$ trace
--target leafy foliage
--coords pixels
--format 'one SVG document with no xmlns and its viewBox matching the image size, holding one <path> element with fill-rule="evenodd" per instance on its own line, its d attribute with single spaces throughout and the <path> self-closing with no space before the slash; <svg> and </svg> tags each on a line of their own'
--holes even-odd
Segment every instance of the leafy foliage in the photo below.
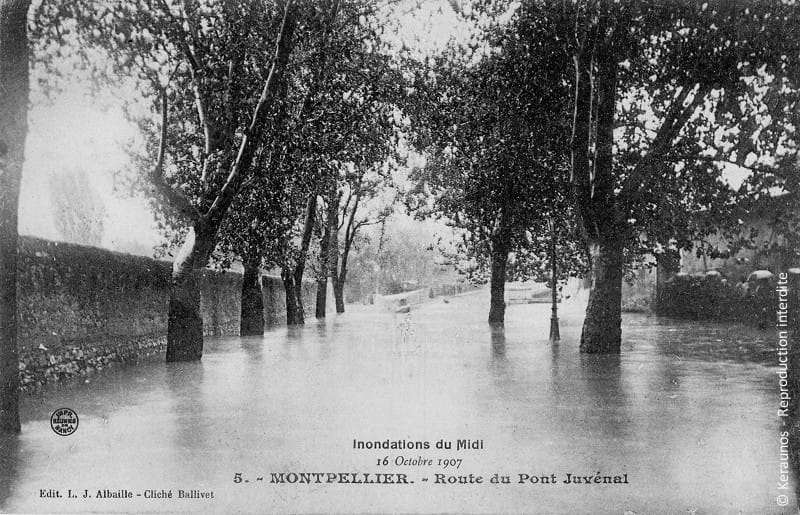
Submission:
<svg viewBox="0 0 800 515">
<path fill-rule="evenodd" d="M 600 126 L 609 122 L 592 114 L 588 150 L 594 171 L 591 176 L 574 173 L 580 207 L 589 236 L 593 237 L 600 216 L 617 225 L 632 255 L 660 251 L 665 247 L 689 249 L 717 230 L 733 236 L 739 232 L 739 207 L 746 190 L 734 191 L 728 184 L 727 175 L 734 171 L 758 172 L 750 166 L 758 162 L 778 164 L 790 154 L 781 149 L 796 118 L 796 91 L 784 89 L 797 67 L 797 10 L 778 1 L 753 4 L 687 2 L 674 5 L 623 3 L 615 4 L 579 3 L 558 32 L 571 40 L 573 52 L 592 64 L 591 74 L 596 83 L 602 73 L 616 74 L 616 98 L 613 119 L 613 162 L 605 170 L 598 169 L 600 132 L 610 130 Z M 602 187 L 602 194 L 589 197 L 584 192 Z M 561 4 L 550 3 L 548 9 L 563 11 Z M 599 93 L 595 88 L 591 93 L 595 99 Z"/>
<path fill-rule="evenodd" d="M 558 231 L 561 271 L 574 274 L 581 270 L 580 245 L 571 229 L 572 217 L 568 196 L 567 155 L 568 125 L 565 99 L 570 95 L 565 75 L 569 72 L 566 49 L 545 32 L 546 25 L 531 25 L 520 31 L 515 27 L 497 23 L 489 25 L 484 34 L 484 55 L 463 46 L 451 46 L 446 53 L 425 64 L 420 64 L 416 74 L 419 87 L 415 124 L 420 127 L 413 142 L 427 154 L 427 164 L 411 173 L 417 189 L 407 198 L 408 206 L 420 216 L 437 215 L 462 232 L 463 237 L 449 257 L 454 262 L 464 262 L 461 268 L 473 281 L 484 282 L 494 249 L 512 253 L 510 278 L 543 280 L 547 275 L 551 235 L 550 222 Z"/>
<path fill-rule="evenodd" d="M 253 115 L 275 61 L 273 49 L 284 22 L 284 2 L 193 0 L 132 0 L 123 2 L 79 1 L 42 2 L 36 9 L 33 26 L 38 55 L 49 56 L 39 62 L 47 68 L 58 65 L 50 56 L 74 51 L 101 86 L 116 86 L 130 94 L 123 95 L 126 111 L 144 135 L 144 145 L 136 150 L 132 164 L 134 180 L 140 189 L 150 194 L 163 228 L 177 238 L 187 224 L 204 216 L 219 219 L 223 206 L 238 190 L 240 178 L 231 183 L 231 167 L 247 134 L 253 131 Z M 311 6 L 304 5 L 299 15 L 298 41 L 315 31 L 321 15 Z M 273 117 L 281 102 L 273 102 L 269 107 Z M 224 202 L 217 202 L 223 192 Z"/>
<path fill-rule="evenodd" d="M 260 256 L 265 266 L 283 266 L 298 260 L 304 227 L 303 215 L 309 199 L 336 189 L 344 196 L 345 191 L 377 194 L 376 185 L 361 184 L 365 170 L 378 169 L 394 154 L 397 126 L 395 112 L 401 81 L 379 36 L 372 4 L 361 0 L 348 0 L 327 5 L 325 26 L 309 40 L 306 59 L 292 75 L 293 85 L 279 116 L 281 123 L 273 128 L 273 145 L 264 150 L 258 173 L 248 194 L 237 199 L 233 214 L 222 230 L 221 248 L 226 258 Z"/>
</svg>

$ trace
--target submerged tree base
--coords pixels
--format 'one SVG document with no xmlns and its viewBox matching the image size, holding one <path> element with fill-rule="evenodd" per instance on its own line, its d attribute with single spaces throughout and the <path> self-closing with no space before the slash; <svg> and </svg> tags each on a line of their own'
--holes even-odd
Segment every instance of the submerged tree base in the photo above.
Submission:
<svg viewBox="0 0 800 515">
<path fill-rule="evenodd" d="M 263 294 L 261 285 L 260 270 L 257 264 L 255 265 L 251 264 L 245 267 L 243 278 L 241 300 L 241 311 L 240 336 L 256 336 L 263 335 L 265 327 Z"/>
<path fill-rule="evenodd" d="M 508 258 L 508 251 L 506 245 L 495 242 L 492 254 L 490 288 L 490 308 L 488 320 L 491 327 L 504 327 L 504 322 L 506 305 L 505 300 L 505 294 L 506 270 Z"/>
<path fill-rule="evenodd" d="M 343 287 L 338 280 L 334 285 L 334 292 L 336 312 L 337 314 L 341 314 L 345 312 L 344 291 Z"/>
<path fill-rule="evenodd" d="M 593 334 L 589 336 L 584 333 L 581 338 L 580 347 L 580 352 L 588 354 L 619 354 L 621 351 L 621 341 L 618 335 L 615 340 L 613 335 L 607 337 L 603 335 L 599 335 Z"/>
<path fill-rule="evenodd" d="M 504 303 L 501 305 L 492 305 L 489 315 L 488 319 L 488 323 L 493 327 L 504 327 L 504 321 L 505 305 Z"/>
<path fill-rule="evenodd" d="M 317 281 L 317 288 L 316 299 L 315 314 L 316 318 L 321 319 L 326 318 L 327 298 L 327 278 Z"/>
<path fill-rule="evenodd" d="M 623 267 L 622 245 L 612 243 L 603 245 L 593 251 L 592 268 L 594 283 L 591 290 L 581 336 L 580 353 L 619 353 L 621 344 L 621 298 Z"/>
<path fill-rule="evenodd" d="M 288 271 L 284 270 L 281 275 L 283 283 L 285 294 L 286 311 L 287 325 L 303 325 L 305 317 L 304 310 L 302 303 L 302 289 L 297 287 L 292 273 Z"/>
<path fill-rule="evenodd" d="M 203 348 L 203 322 L 200 310 L 200 295 L 195 279 L 192 277 L 179 284 L 174 281 L 171 288 L 169 307 L 166 362 L 196 361 L 201 359 Z"/>
</svg>

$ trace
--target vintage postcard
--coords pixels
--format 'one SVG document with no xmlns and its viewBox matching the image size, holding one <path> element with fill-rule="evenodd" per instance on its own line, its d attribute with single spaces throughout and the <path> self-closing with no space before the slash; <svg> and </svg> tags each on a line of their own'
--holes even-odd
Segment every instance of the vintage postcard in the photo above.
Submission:
<svg viewBox="0 0 800 515">
<path fill-rule="evenodd" d="M 800 185 L 797 130 L 800 119 L 800 9 L 792 2 L 529 0 L 0 0 L 0 339 L 0 511 L 5 513 L 690 514 L 797 514 L 800 361 L 794 348 L 800 321 Z"/>
</svg>

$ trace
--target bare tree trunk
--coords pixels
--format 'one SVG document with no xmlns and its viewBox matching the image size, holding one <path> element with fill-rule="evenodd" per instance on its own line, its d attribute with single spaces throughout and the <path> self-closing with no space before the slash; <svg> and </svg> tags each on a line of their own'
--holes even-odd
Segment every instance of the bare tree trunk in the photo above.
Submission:
<svg viewBox="0 0 800 515">
<path fill-rule="evenodd" d="M 284 286 L 291 285 L 292 293 L 286 290 L 287 300 L 287 324 L 291 325 L 296 324 L 304 324 L 305 312 L 302 288 L 305 266 L 316 217 L 317 197 L 316 191 L 308 197 L 300 250 L 291 278 L 284 278 Z"/>
<path fill-rule="evenodd" d="M 575 55 L 576 91 L 572 141 L 572 182 L 578 211 L 584 231 L 592 249 L 593 286 L 591 290 L 582 332 L 580 350 L 587 353 L 619 353 L 621 338 L 621 287 L 626 226 L 615 197 L 613 167 L 613 134 L 617 81 L 616 57 L 605 35 L 606 16 L 600 16 L 596 33 L 602 39 L 596 44 L 591 37 Z M 594 159 L 590 159 L 592 134 L 595 130 Z M 592 111 L 596 108 L 596 118 L 593 123 Z"/>
<path fill-rule="evenodd" d="M 551 241 L 550 246 L 551 280 L 551 320 L 549 337 L 551 341 L 556 341 L 560 340 L 560 331 L 558 317 L 558 276 L 557 253 L 557 241 L 556 220 L 550 217 L 549 224 Z"/>
<path fill-rule="evenodd" d="M 600 54 L 596 81 L 598 106 L 597 111 L 595 168 L 591 209 L 592 215 L 592 230 L 587 231 L 593 238 L 592 260 L 593 286 L 591 291 L 581 338 L 580 351 L 587 353 L 618 353 L 621 345 L 621 294 L 623 270 L 623 252 L 625 245 L 625 222 L 620 220 L 619 210 L 614 197 L 613 160 L 613 134 L 617 76 L 616 57 L 609 54 L 607 47 Z"/>
<path fill-rule="evenodd" d="M 621 296 L 623 271 L 623 257 L 622 244 L 613 241 L 599 245 L 595 245 L 593 249 L 592 270 L 593 285 L 590 294 L 581 337 L 580 351 L 586 353 L 616 353 L 620 352 L 621 336 Z"/>
<path fill-rule="evenodd" d="M 335 205 L 335 209 L 329 212 L 329 221 L 328 219 L 330 237 L 329 248 L 329 271 L 333 287 L 337 313 L 344 313 L 344 308 L 343 297 L 341 297 L 341 306 L 339 300 L 342 292 L 338 274 L 339 262 L 338 227 L 339 200 L 339 196 L 335 194 L 336 200 Z"/>
<path fill-rule="evenodd" d="M 170 293 L 168 319 L 168 328 L 166 362 L 193 361 L 201 359 L 203 347 L 203 322 L 200 307 L 200 292 L 197 279 L 197 271 L 192 270 L 173 275 L 170 287 Z"/>
<path fill-rule="evenodd" d="M 27 16 L 30 0 L 0 0 L 0 431 L 7 433 L 18 433 L 21 429 L 19 417 L 19 369 L 17 343 L 18 317 L 17 296 L 18 205 L 27 130 L 29 83 Z"/>
<path fill-rule="evenodd" d="M 492 254 L 490 288 L 490 308 L 488 321 L 491 326 L 503 326 L 505 310 L 504 292 L 506 279 L 506 270 L 509 252 L 507 246 L 503 245 L 493 245 Z"/>
<path fill-rule="evenodd" d="M 340 314 L 345 312 L 344 293 L 344 284 L 341 274 L 337 279 L 334 285 L 334 293 L 336 309 L 336 312 Z"/>
<path fill-rule="evenodd" d="M 344 246 L 339 266 L 338 274 L 334 289 L 336 308 L 337 313 L 345 313 L 344 289 L 347 273 L 347 267 L 349 255 L 355 233 L 354 229 L 352 232 L 348 230 L 345 234 Z M 334 269 L 334 274 L 337 275 L 336 269 Z"/>
<path fill-rule="evenodd" d="M 332 228 L 335 232 L 336 227 L 332 227 L 332 222 L 339 207 L 334 202 L 336 199 L 336 194 L 329 196 L 327 210 L 327 217 L 323 233 L 320 242 L 320 268 L 317 279 L 316 307 L 315 312 L 316 318 L 326 318 L 326 313 L 327 291 L 328 276 L 330 275 L 331 253 L 331 234 Z"/>
<path fill-rule="evenodd" d="M 341 258 L 337 280 L 335 284 L 334 291 L 337 313 L 345 313 L 344 293 L 344 289 L 347 273 L 347 267 L 349 255 L 355 233 L 355 231 L 347 235 L 344 243 L 344 247 Z"/>
<path fill-rule="evenodd" d="M 203 322 L 200 303 L 200 292 L 197 274 L 205 265 L 215 245 L 216 237 L 216 228 L 207 228 L 198 223 L 188 234 L 185 242 L 174 262 L 170 288 L 166 362 L 199 360 L 202 356 L 203 344 Z"/>
<path fill-rule="evenodd" d="M 202 316 L 200 312 L 200 297 L 196 273 L 206 265 L 216 243 L 217 232 L 231 204 L 240 190 L 249 171 L 265 126 L 267 114 L 281 82 L 292 48 L 293 35 L 296 25 L 294 2 L 287 1 L 271 68 L 253 112 L 252 118 L 244 134 L 227 178 L 205 214 L 197 216 L 180 252 L 174 261 L 170 292 L 166 362 L 199 360 L 202 356 L 203 340 Z M 162 125 L 162 135 L 166 131 Z M 163 160 L 163 152 L 159 159 Z"/>
<path fill-rule="evenodd" d="M 350 251 L 357 232 L 360 226 L 354 223 L 355 215 L 357 211 L 361 194 L 359 190 L 355 198 L 345 230 L 343 249 L 336 283 L 334 289 L 337 313 L 345 313 L 344 293 L 344 289 L 347 273 L 347 267 Z M 333 274 L 337 274 L 336 268 Z"/>
<path fill-rule="evenodd" d="M 294 324 L 302 325 L 304 323 L 306 315 L 302 278 L 299 283 L 296 278 L 291 279 L 294 290 L 295 312 Z"/>
<path fill-rule="evenodd" d="M 298 291 L 295 286 L 293 274 L 288 268 L 284 268 L 281 273 L 281 276 L 285 292 L 287 325 L 299 325 L 304 324 L 304 316 L 301 297 L 298 296 Z"/>
<path fill-rule="evenodd" d="M 260 263 L 260 256 L 245 261 L 244 266 L 242 286 L 241 303 L 240 332 L 241 336 L 251 336 L 264 335 L 264 325 L 265 327 L 263 294 L 261 282 Z"/>
<path fill-rule="evenodd" d="M 316 296 L 315 315 L 318 319 L 326 317 L 327 287 L 329 271 L 329 265 L 328 254 L 330 233 L 327 225 L 323 232 L 320 245 L 320 270 L 317 277 L 317 289 Z"/>
</svg>

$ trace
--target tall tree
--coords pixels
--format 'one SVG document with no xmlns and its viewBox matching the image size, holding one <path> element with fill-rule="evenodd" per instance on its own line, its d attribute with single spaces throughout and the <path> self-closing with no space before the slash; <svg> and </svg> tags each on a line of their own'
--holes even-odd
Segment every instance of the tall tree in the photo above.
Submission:
<svg viewBox="0 0 800 515">
<path fill-rule="evenodd" d="M 167 344 L 167 361 L 197 360 L 202 356 L 203 332 L 197 271 L 206 265 L 217 242 L 218 231 L 232 203 L 251 174 L 251 166 L 265 130 L 273 116 L 277 94 L 292 53 L 299 12 L 298 3 L 288 0 L 274 4 L 251 0 L 233 2 L 221 0 L 142 0 L 112 3 L 82 0 L 73 2 L 42 2 L 38 15 L 42 31 L 55 34 L 53 40 L 76 44 L 97 76 L 108 79 L 123 77 L 145 98 L 151 100 L 160 120 L 156 123 L 144 118 L 140 124 L 148 139 L 149 158 L 142 161 L 150 167 L 149 180 L 155 195 L 176 214 L 176 226 L 188 227 L 180 250 L 174 258 L 170 292 Z M 110 73 L 96 63 L 96 49 L 111 57 Z"/>
<path fill-rule="evenodd" d="M 332 267 L 331 271 L 336 309 L 337 313 L 345 313 L 344 291 L 347 278 L 349 260 L 357 237 L 363 228 L 372 225 L 382 223 L 392 214 L 394 203 L 397 197 L 391 190 L 392 180 L 389 167 L 385 169 L 381 168 L 371 169 L 360 168 L 348 175 L 345 187 L 347 192 L 340 204 L 340 208 L 338 232 L 342 233 L 338 250 L 339 254 L 336 260 L 337 267 Z M 380 198 L 387 195 L 389 198 Z"/>
<path fill-rule="evenodd" d="M 398 107 L 404 82 L 402 74 L 394 64 L 382 37 L 375 3 L 361 0 L 339 2 L 339 17 L 324 49 L 328 56 L 326 71 L 320 78 L 320 88 L 312 98 L 310 117 L 303 127 L 303 138 L 297 138 L 301 159 L 296 155 L 295 160 L 305 168 L 314 167 L 306 173 L 312 178 L 307 183 L 306 217 L 302 221 L 303 234 L 299 240 L 299 251 L 294 253 L 296 264 L 291 278 L 296 289 L 300 284 L 302 271 L 309 251 L 310 235 L 307 231 L 317 223 L 321 225 L 320 256 L 318 255 L 316 315 L 323 318 L 325 312 L 328 280 L 336 286 L 337 278 L 340 221 L 344 220 L 341 215 L 339 203 L 345 196 L 353 176 L 353 170 L 373 167 L 394 161 L 400 121 Z M 323 214 L 316 212 L 321 203 L 326 207 Z"/>
<path fill-rule="evenodd" d="M 318 207 L 346 183 L 354 164 L 381 159 L 391 150 L 392 117 L 387 115 L 391 98 L 383 94 L 388 87 L 397 91 L 396 70 L 388 68 L 388 56 L 384 53 L 375 18 L 376 4 L 362 0 L 334 0 L 315 3 L 316 16 L 312 26 L 306 27 L 303 52 L 296 54 L 292 86 L 277 111 L 276 120 L 269 135 L 270 145 L 262 149 L 250 193 L 239 197 L 232 208 L 233 212 L 220 232 L 220 247 L 228 262 L 238 256 L 244 266 L 246 279 L 243 287 L 242 320 L 242 332 L 258 334 L 261 330 L 260 318 L 258 268 L 280 267 L 286 295 L 287 323 L 295 324 L 304 322 L 303 279 L 308 259 L 318 242 L 311 242 L 314 226 L 327 225 L 328 215 L 319 216 Z M 324 244 L 336 249 L 326 242 L 339 234 L 330 230 Z M 335 261 L 329 250 L 324 257 Z"/>
<path fill-rule="evenodd" d="M 549 218 L 567 211 L 564 200 L 567 126 L 564 122 L 566 57 L 563 46 L 545 33 L 543 25 L 526 27 L 527 32 L 518 32 L 503 24 L 494 24 L 482 37 L 488 48 L 483 54 L 470 53 L 462 47 L 454 47 L 427 67 L 422 65 L 415 124 L 417 146 L 428 154 L 427 165 L 411 175 L 418 187 L 411 200 L 420 215 L 428 208 L 462 231 L 463 237 L 457 248 L 477 266 L 472 271 L 481 274 L 488 268 L 490 285 L 489 324 L 503 325 L 505 311 L 504 292 L 507 279 L 524 276 L 523 256 L 532 256 L 549 248 L 547 241 L 531 236 L 531 230 L 541 229 Z M 509 258 L 520 257 L 513 275 L 509 273 Z M 429 192 L 434 198 L 432 204 L 426 205 Z"/>
<path fill-rule="evenodd" d="M 339 10 L 339 1 L 318 3 L 314 18 L 307 21 L 304 53 L 297 53 L 294 75 L 285 77 L 279 87 L 279 103 L 276 108 L 274 119 L 262 143 L 244 194 L 237 197 L 225 222 L 220 229 L 218 248 L 223 263 L 228 267 L 235 258 L 240 259 L 244 270 L 243 274 L 240 330 L 242 335 L 258 335 L 264 332 L 264 310 L 261 277 L 262 268 L 281 267 L 291 247 L 291 239 L 301 206 L 305 205 L 309 190 L 316 190 L 316 174 L 311 166 L 304 166 L 310 160 L 298 150 L 304 126 L 309 119 L 325 70 L 325 47 Z M 287 323 L 292 324 L 303 320 L 298 314 L 303 311 L 294 299 L 295 294 L 303 297 L 291 284 L 287 292 Z M 295 86 L 289 89 L 289 80 L 294 80 Z M 295 80 L 305 76 L 311 79 Z"/>
<path fill-rule="evenodd" d="M 314 129 L 309 122 L 317 109 L 324 86 L 324 81 L 328 80 L 330 72 L 328 62 L 336 54 L 330 43 L 335 21 L 339 13 L 340 1 L 334 1 L 329 7 L 327 22 L 321 34 L 316 54 L 317 65 L 312 73 L 310 86 L 303 99 L 292 133 L 293 137 L 288 144 L 286 166 L 304 174 L 305 180 L 296 180 L 283 191 L 293 207 L 289 216 L 295 222 L 292 230 L 285 233 L 281 266 L 281 275 L 285 292 L 287 323 L 292 325 L 305 323 L 305 307 L 303 303 L 303 280 L 307 263 L 313 230 L 316 223 L 318 201 L 322 180 L 329 173 L 330 163 L 323 162 L 316 153 L 309 152 L 309 142 L 313 141 Z"/>
<path fill-rule="evenodd" d="M 554 32 L 569 40 L 574 62 L 574 103 L 571 149 L 571 180 L 582 229 L 592 252 L 593 283 L 581 338 L 582 352 L 619 352 L 621 337 L 621 283 L 623 263 L 643 247 L 678 245 L 731 220 L 732 192 L 723 179 L 723 162 L 744 163 L 746 142 L 763 137 L 757 118 L 767 111 L 774 122 L 786 118 L 785 105 L 765 103 L 758 87 L 762 76 L 783 77 L 797 58 L 797 9 L 779 2 L 710 4 L 697 2 L 663 5 L 593 1 L 567 6 L 552 1 L 547 9 L 532 13 L 532 20 L 550 19 Z M 694 223 L 703 218 L 705 225 Z"/>
<path fill-rule="evenodd" d="M 327 305 L 327 292 L 328 280 L 331 269 L 335 267 L 338 256 L 338 222 L 340 195 L 337 184 L 333 181 L 325 197 L 323 216 L 317 216 L 320 220 L 319 253 L 317 276 L 316 280 L 317 284 L 315 315 L 318 319 L 326 317 Z"/>
<path fill-rule="evenodd" d="M 20 432 L 18 383 L 19 379 L 17 340 L 18 317 L 17 304 L 17 269 L 18 213 L 19 196 L 28 124 L 29 68 L 29 48 L 27 28 L 27 19 L 30 2 L 26 0 L 0 0 L 0 7 L 0 431 L 12 433 Z"/>
</svg>

